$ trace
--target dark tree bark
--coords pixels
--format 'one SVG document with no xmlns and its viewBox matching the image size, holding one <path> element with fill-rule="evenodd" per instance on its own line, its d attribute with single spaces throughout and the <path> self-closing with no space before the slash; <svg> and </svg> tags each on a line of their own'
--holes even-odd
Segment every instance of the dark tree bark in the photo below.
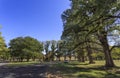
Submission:
<svg viewBox="0 0 120 78">
<path fill-rule="evenodd" d="M 88 55 L 89 64 L 94 64 L 95 63 L 93 59 L 92 52 L 91 48 L 89 44 L 87 44 L 87 49 L 86 47 L 88 54 Z"/>
<path fill-rule="evenodd" d="M 59 56 L 58 59 L 60 61 L 61 61 Z"/>
<path fill-rule="evenodd" d="M 78 61 L 81 62 L 85 62 L 85 59 L 84 52 L 81 48 L 79 51 L 78 49 L 77 55 Z"/>
<path fill-rule="evenodd" d="M 27 58 L 27 62 L 29 62 L 30 58 Z"/>
<path fill-rule="evenodd" d="M 107 38 L 107 32 L 103 31 L 105 32 L 102 32 L 102 33 L 98 35 L 98 38 L 102 45 L 105 56 L 105 66 L 108 67 L 114 67 L 115 65 L 112 58 L 111 53 L 111 49 L 110 51 L 109 46 Z"/>
<path fill-rule="evenodd" d="M 85 62 L 85 56 L 82 56 L 81 59 L 82 62 Z"/>
<path fill-rule="evenodd" d="M 66 52 L 65 52 L 64 56 L 64 60 L 67 60 L 67 56 L 68 56 Z"/>
<path fill-rule="evenodd" d="M 77 58 L 80 63 L 81 61 L 81 51 L 78 50 L 77 53 Z"/>
</svg>

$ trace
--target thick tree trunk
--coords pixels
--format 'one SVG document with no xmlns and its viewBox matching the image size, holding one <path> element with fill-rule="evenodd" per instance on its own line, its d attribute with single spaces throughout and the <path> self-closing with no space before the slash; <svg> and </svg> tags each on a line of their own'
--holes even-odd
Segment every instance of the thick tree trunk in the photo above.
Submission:
<svg viewBox="0 0 120 78">
<path fill-rule="evenodd" d="M 101 42 L 105 56 L 105 66 L 108 67 L 114 67 L 115 65 L 113 61 L 109 47 L 108 40 L 107 39 L 107 35 L 106 34 L 108 33 L 104 32 L 103 33 L 98 35 L 99 41 Z"/>
<path fill-rule="evenodd" d="M 102 43 L 103 49 L 105 56 L 105 66 L 108 67 L 114 67 L 115 66 L 111 55 L 111 52 L 110 52 L 108 43 Z"/>
<path fill-rule="evenodd" d="M 111 52 L 108 50 L 110 49 L 104 48 L 105 60 L 105 66 L 108 67 L 114 67 L 115 66 L 113 60 L 111 56 Z"/>
</svg>

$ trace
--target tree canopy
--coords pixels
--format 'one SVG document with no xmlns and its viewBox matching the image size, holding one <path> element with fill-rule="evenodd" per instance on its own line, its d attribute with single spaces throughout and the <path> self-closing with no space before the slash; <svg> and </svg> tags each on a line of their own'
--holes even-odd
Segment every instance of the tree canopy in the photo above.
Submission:
<svg viewBox="0 0 120 78">
<path fill-rule="evenodd" d="M 10 53 L 12 57 L 19 58 L 21 61 L 25 58 L 29 60 L 31 58 L 35 58 L 36 56 L 36 54 L 41 55 L 42 55 L 43 46 L 41 42 L 38 41 L 38 40 L 31 37 L 18 37 L 16 38 L 11 40 L 9 44 L 10 48 L 9 46 L 10 49 Z"/>
<path fill-rule="evenodd" d="M 88 53 L 91 53 L 91 50 L 89 49 L 94 49 L 91 47 L 91 43 L 93 45 L 100 45 L 102 46 L 105 57 L 106 64 L 104 65 L 108 67 L 113 67 L 114 65 L 111 55 L 111 52 L 113 48 L 110 49 L 108 40 L 108 36 L 111 36 L 110 33 L 115 30 L 119 30 L 120 29 L 119 22 L 115 22 L 120 18 L 120 2 L 117 0 L 70 0 L 71 2 L 71 8 L 64 11 L 62 15 L 63 25 L 63 29 L 62 39 L 65 40 L 69 41 L 71 38 L 75 38 L 71 40 L 75 43 L 75 45 L 74 43 L 75 48 L 79 48 L 79 47 L 84 45 L 86 47 L 82 47 L 87 49 Z M 77 43 L 74 42 L 77 40 Z M 113 37 L 113 34 L 112 35 Z M 92 37 L 94 38 L 91 38 Z M 69 40 L 68 39 L 69 37 Z"/>
</svg>

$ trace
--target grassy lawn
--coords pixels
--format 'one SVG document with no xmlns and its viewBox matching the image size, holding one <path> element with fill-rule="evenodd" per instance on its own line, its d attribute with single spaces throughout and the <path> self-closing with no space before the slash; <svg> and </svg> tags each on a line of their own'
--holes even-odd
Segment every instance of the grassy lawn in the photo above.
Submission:
<svg viewBox="0 0 120 78">
<path fill-rule="evenodd" d="M 33 61 L 29 62 L 12 62 L 6 65 L 9 66 L 25 66 L 30 65 L 39 64 L 39 62 Z"/>
<path fill-rule="evenodd" d="M 75 62 L 71 62 L 67 64 L 63 63 L 55 64 L 53 67 L 53 69 L 55 69 L 61 72 L 61 73 L 64 77 L 65 78 L 120 78 L 120 62 L 119 64 L 120 61 L 115 61 L 115 63 L 117 66 L 117 67 L 109 69 L 106 69 L 104 66 L 104 61 L 96 61 L 96 64 L 88 64 L 88 62 L 84 63 Z"/>
<path fill-rule="evenodd" d="M 46 64 L 50 66 L 48 69 L 49 71 L 54 72 L 57 74 L 59 73 L 60 74 L 64 77 L 62 78 L 120 78 L 120 63 L 119 63 L 120 61 L 115 61 L 116 67 L 107 69 L 107 68 L 104 67 L 104 61 L 96 61 L 96 63 L 94 64 L 88 64 L 88 62 L 82 63 L 75 61 L 67 63 L 65 63 L 61 62 L 60 64 L 59 62 L 57 63 L 52 64 L 48 62 L 43 63 Z M 37 64 L 41 64 L 38 62 L 18 62 L 14 63 L 11 63 L 6 66 L 25 66 Z"/>
</svg>

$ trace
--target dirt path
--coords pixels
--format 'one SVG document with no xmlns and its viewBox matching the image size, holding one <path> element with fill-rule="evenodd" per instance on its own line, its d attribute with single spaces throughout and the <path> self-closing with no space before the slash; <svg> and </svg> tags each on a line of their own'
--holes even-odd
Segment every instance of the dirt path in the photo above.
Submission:
<svg viewBox="0 0 120 78">
<path fill-rule="evenodd" d="M 13 66 L 15 67 L 9 66 L 10 67 L 6 66 L 1 66 L 5 64 L 0 64 L 0 78 L 46 78 L 45 75 L 45 74 L 48 70 L 49 66 L 47 65 L 38 65 L 24 66 Z"/>
</svg>

